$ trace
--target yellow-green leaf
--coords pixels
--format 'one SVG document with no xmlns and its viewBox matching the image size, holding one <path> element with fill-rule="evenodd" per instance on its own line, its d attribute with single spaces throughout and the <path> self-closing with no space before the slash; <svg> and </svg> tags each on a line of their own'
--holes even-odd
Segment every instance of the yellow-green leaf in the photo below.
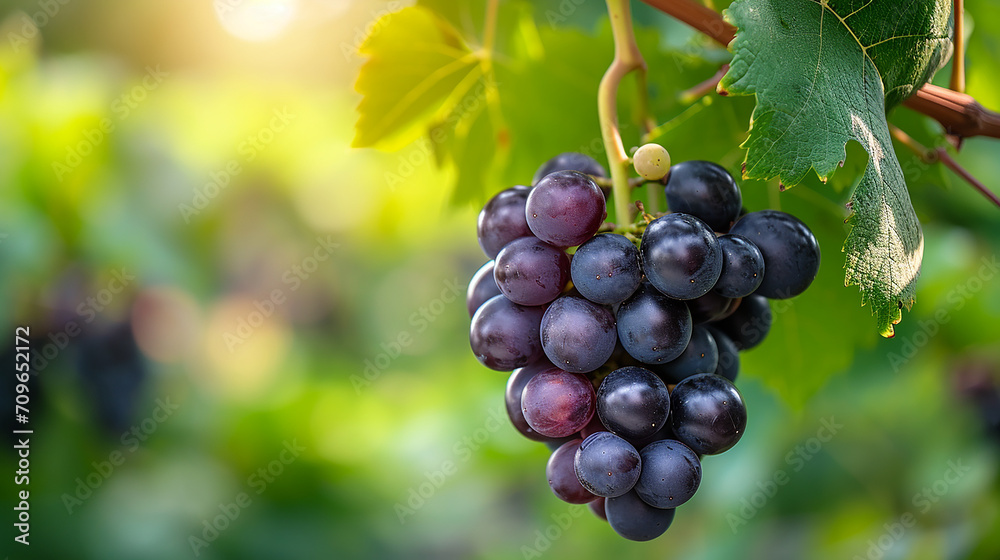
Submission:
<svg viewBox="0 0 1000 560">
<path fill-rule="evenodd" d="M 372 31 L 358 50 L 369 59 L 362 66 L 356 85 L 363 98 L 358 107 L 359 114 L 353 144 L 356 148 L 388 144 L 402 145 L 414 140 L 426 131 L 428 123 L 447 106 L 472 72 L 480 66 L 479 56 L 470 50 L 461 36 L 451 25 L 426 8 L 414 6 L 384 16 L 372 27 Z"/>
</svg>

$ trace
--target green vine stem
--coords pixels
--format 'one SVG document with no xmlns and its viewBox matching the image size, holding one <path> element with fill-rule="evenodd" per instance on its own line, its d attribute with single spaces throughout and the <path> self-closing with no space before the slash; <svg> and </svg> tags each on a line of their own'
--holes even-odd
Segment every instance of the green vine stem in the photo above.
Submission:
<svg viewBox="0 0 1000 560">
<path fill-rule="evenodd" d="M 601 177 L 590 175 L 591 179 L 600 187 L 605 188 L 612 188 L 613 184 L 611 178 Z M 630 188 L 634 189 L 642 186 L 648 182 L 640 177 L 630 177 L 628 181 Z"/>
<path fill-rule="evenodd" d="M 598 91 L 598 111 L 603 140 L 609 165 L 615 202 L 615 219 L 619 227 L 631 224 L 634 217 L 634 206 L 630 203 L 631 189 L 629 178 L 629 157 L 624 147 L 618 127 L 617 102 L 618 89 L 622 79 L 633 70 L 638 74 L 639 104 L 643 126 L 647 127 L 653 120 L 649 117 L 646 84 L 646 66 L 634 36 L 630 4 L 628 0 L 606 0 L 611 23 L 615 47 L 614 59 L 601 80 Z"/>
<path fill-rule="evenodd" d="M 664 188 L 663 183 L 658 182 L 653 182 L 647 183 L 647 198 L 646 207 L 651 214 L 657 214 L 661 208 L 666 208 Z"/>
</svg>

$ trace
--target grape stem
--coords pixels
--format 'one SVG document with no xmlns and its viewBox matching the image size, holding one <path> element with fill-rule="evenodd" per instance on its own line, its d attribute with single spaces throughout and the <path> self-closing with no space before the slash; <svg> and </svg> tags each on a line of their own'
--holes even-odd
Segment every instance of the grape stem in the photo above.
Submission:
<svg viewBox="0 0 1000 560">
<path fill-rule="evenodd" d="M 643 144 L 655 141 L 659 138 L 683 123 L 706 107 L 710 105 L 712 101 L 710 97 L 705 96 L 688 107 L 668 121 L 658 126 L 643 136 L 641 140 Z"/>
<path fill-rule="evenodd" d="M 629 161 L 618 126 L 617 99 L 618 88 L 623 78 L 632 71 L 636 71 L 638 80 L 640 114 L 647 133 L 651 128 L 652 120 L 649 116 L 646 73 L 647 67 L 636 42 L 633 29 L 629 0 L 606 0 L 610 19 L 615 47 L 614 59 L 602 78 L 598 90 L 598 115 L 609 166 L 615 203 L 615 220 L 620 227 L 631 224 L 634 217 L 633 207 L 630 203 L 631 193 L 628 168 Z"/>
<path fill-rule="evenodd" d="M 729 65 L 727 62 L 710 78 L 696 85 L 691 88 L 680 93 L 679 96 L 681 103 L 686 105 L 693 103 L 704 96 L 713 92 L 717 91 L 717 85 L 725 74 L 729 69 Z"/>
<path fill-rule="evenodd" d="M 931 149 L 924 146 L 896 126 L 890 124 L 890 132 L 895 139 L 912 151 L 926 164 L 942 163 L 964 180 L 996 206 L 1000 208 L 1000 198 L 966 170 L 950 155 L 944 147 L 938 147 Z"/>
<path fill-rule="evenodd" d="M 960 93 L 965 93 L 965 48 L 964 25 L 964 0 L 954 0 L 954 6 L 953 10 L 954 18 L 954 36 L 953 40 L 954 50 L 952 60 L 952 73 L 950 83 L 950 89 Z"/>
</svg>

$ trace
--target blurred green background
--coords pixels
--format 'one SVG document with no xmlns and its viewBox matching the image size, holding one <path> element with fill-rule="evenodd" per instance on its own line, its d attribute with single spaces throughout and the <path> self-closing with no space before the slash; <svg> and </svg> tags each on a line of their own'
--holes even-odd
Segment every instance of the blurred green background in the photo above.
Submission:
<svg viewBox="0 0 1000 560">
<path fill-rule="evenodd" d="M 843 287 L 844 202 L 865 156 L 853 145 L 845 171 L 827 186 L 812 182 L 779 195 L 776 184 L 743 184 L 747 208 L 779 207 L 804 219 L 819 237 L 824 259 L 818 279 L 802 297 L 774 305 L 775 327 L 765 344 L 745 355 L 739 379 L 751 415 L 747 434 L 733 451 L 705 460 L 703 486 L 663 537 L 649 544 L 624 542 L 582 506 L 568 506 L 551 495 L 545 480 L 546 447 L 523 439 L 508 424 L 501 404 L 506 375 L 480 367 L 468 349 L 464 285 L 485 259 L 475 240 L 475 215 L 488 195 L 529 178 L 537 165 L 561 151 L 597 151 L 596 86 L 613 53 L 602 1 L 501 2 L 495 97 L 468 111 L 493 118 L 484 140 L 446 149 L 411 136 L 381 150 L 352 148 L 361 42 L 379 18 L 411 3 L 332 0 L 175 0 L 168 2 L 101 0 L 5 0 L 0 10 L 0 323 L 11 338 L 2 352 L 10 365 L 15 326 L 30 325 L 34 351 L 31 400 L 30 547 L 14 543 L 16 455 L 3 453 L 3 554 L 12 558 L 146 559 L 367 558 L 999 558 L 1000 554 L 1000 395 L 1000 212 L 952 175 L 899 151 L 927 243 L 916 303 L 891 340 L 880 339 L 856 289 Z M 712 76 L 727 54 L 668 18 L 636 4 L 640 41 L 650 63 L 654 111 L 672 124 L 660 139 L 677 161 L 708 158 L 738 173 L 752 100 L 709 97 L 692 101 L 677 94 Z M 990 1 L 970 0 L 969 92 L 990 108 L 1000 109 L 1000 18 Z M 1000 142 L 971 138 L 955 158 L 994 190 L 1000 170 Z M 483 2 L 429 2 L 471 42 L 483 35 Z M 891 120 L 927 144 L 942 144 L 935 123 L 900 108 Z M 0 390 L 5 412 L 13 401 L 11 379 Z M 6 412 L 3 431 L 17 428 Z"/>
</svg>

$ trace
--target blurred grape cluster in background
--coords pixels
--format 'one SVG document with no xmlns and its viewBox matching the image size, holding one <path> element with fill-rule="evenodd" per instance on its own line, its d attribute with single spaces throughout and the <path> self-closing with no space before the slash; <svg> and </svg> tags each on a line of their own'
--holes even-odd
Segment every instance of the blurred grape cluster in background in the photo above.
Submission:
<svg viewBox="0 0 1000 560">
<path fill-rule="evenodd" d="M 529 181 L 536 166 L 560 152 L 577 150 L 597 140 L 596 85 L 612 54 L 603 1 L 509 2 L 500 23 L 532 40 L 498 44 L 520 52 L 509 67 L 498 57 L 497 87 L 510 128 L 480 148 L 509 150 L 506 163 L 470 188 L 423 138 L 382 150 L 353 149 L 359 47 L 380 18 L 413 2 L 325 0 L 173 0 L 167 3 L 106 0 L 4 0 L 0 15 L 0 322 L 10 338 L 0 353 L 12 365 L 15 326 L 30 325 L 33 351 L 31 391 L 30 546 L 14 543 L 16 453 L 2 454 L 3 554 L 13 558 L 135 559 L 378 558 L 1000 558 L 1000 261 L 1000 212 L 946 172 L 900 155 L 927 239 L 917 302 L 889 341 L 877 336 L 869 311 L 842 282 L 845 185 L 806 185 L 778 195 L 776 184 L 742 184 L 747 208 L 781 207 L 808 222 L 823 247 L 823 267 L 808 293 L 774 306 L 775 326 L 765 344 L 745 355 L 739 382 L 750 412 L 747 434 L 731 452 L 704 462 L 706 482 L 663 538 L 645 544 L 624 542 L 582 506 L 569 506 L 550 494 L 544 475 L 548 449 L 518 436 L 503 411 L 504 374 L 484 369 L 469 352 L 464 285 L 486 259 L 475 242 L 476 210 L 499 188 Z M 676 161 L 705 158 L 738 172 L 752 101 L 719 99 L 682 104 L 675 94 L 710 77 L 725 58 L 680 24 L 636 6 L 661 119 L 687 111 L 661 140 Z M 976 27 L 970 39 L 969 89 L 985 106 L 1000 109 L 1000 18 L 989 1 L 968 1 Z M 1000 143 L 971 138 L 957 158 L 990 186 L 1000 174 Z M 482 35 L 482 9 L 477 2 L 454 2 L 452 23 L 470 36 Z M 5 446 L 14 446 L 12 379 L 0 384 Z M 932 127 L 915 115 L 900 114 L 918 130 Z"/>
</svg>

